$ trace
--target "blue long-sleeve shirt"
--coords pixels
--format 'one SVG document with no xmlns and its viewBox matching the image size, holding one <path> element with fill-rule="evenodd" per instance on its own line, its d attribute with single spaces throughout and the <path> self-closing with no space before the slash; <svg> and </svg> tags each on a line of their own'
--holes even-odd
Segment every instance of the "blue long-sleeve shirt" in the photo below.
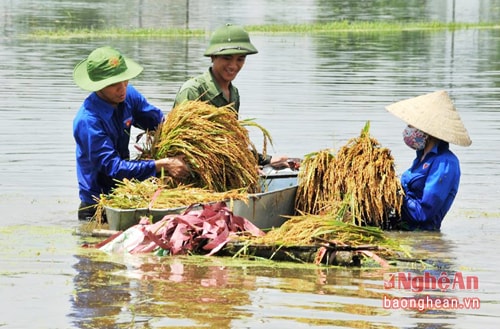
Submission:
<svg viewBox="0 0 500 329">
<path fill-rule="evenodd" d="M 155 160 L 144 160 L 138 161 L 130 160 L 129 143 L 131 126 L 146 130 L 154 130 L 164 118 L 163 112 L 158 108 L 148 103 L 144 96 L 129 84 L 125 101 L 119 104 L 116 109 L 99 97 L 94 91 L 86 98 L 75 117 L 73 123 L 73 133 L 76 144 L 76 168 L 79 187 L 79 194 L 81 201 L 90 204 L 96 203 L 95 198 L 99 198 L 101 194 L 107 194 L 115 184 L 115 180 L 130 179 L 135 178 L 141 180 L 156 175 Z"/>
<path fill-rule="evenodd" d="M 402 221 L 407 224 L 410 230 L 439 230 L 443 219 L 450 208 L 457 194 L 461 175 L 459 161 L 455 154 L 449 150 L 449 144 L 441 140 L 425 157 L 422 162 L 420 161 L 423 151 L 418 151 L 415 159 L 411 167 L 402 174 L 401 181 L 405 194 L 402 209 Z"/>
</svg>

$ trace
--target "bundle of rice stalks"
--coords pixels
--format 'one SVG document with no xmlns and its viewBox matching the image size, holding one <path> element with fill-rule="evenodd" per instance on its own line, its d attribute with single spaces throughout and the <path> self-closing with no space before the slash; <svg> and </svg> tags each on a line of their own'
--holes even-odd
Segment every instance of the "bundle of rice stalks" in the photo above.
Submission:
<svg viewBox="0 0 500 329">
<path fill-rule="evenodd" d="M 288 246 L 318 246 L 322 244 L 317 241 L 328 242 L 332 245 L 341 246 L 347 245 L 352 247 L 361 246 L 376 246 L 380 256 L 387 257 L 396 255 L 399 252 L 407 253 L 404 247 L 396 240 L 390 238 L 385 235 L 384 231 L 376 227 L 360 226 L 349 223 L 345 223 L 337 219 L 336 214 L 331 214 L 317 215 L 306 214 L 295 216 L 291 216 L 281 227 L 270 230 L 265 236 L 251 238 L 252 244 L 263 245 Z"/>
<path fill-rule="evenodd" d="M 122 181 L 117 182 L 117 186 L 108 195 L 101 195 L 97 206 L 101 208 L 105 206 L 120 209 L 128 209 L 147 208 L 162 209 L 175 208 L 200 203 L 204 203 L 229 200 L 247 200 L 248 196 L 243 189 L 239 190 L 232 190 L 224 192 L 215 192 L 205 189 L 183 185 L 179 185 L 174 188 L 164 185 L 160 178 L 152 178 L 142 181 L 134 179 L 130 180 L 126 179 Z"/>
<path fill-rule="evenodd" d="M 320 151 L 314 156 L 305 159 L 302 164 L 303 171 L 299 175 L 299 186 L 296 198 L 296 207 L 298 211 L 311 214 L 330 213 L 335 213 L 338 218 L 344 221 L 349 221 L 357 225 L 365 225 L 386 228 L 390 227 L 390 217 L 399 218 L 402 203 L 401 186 L 395 170 L 394 161 L 389 149 L 381 147 L 378 141 L 369 135 L 369 122 L 367 122 L 359 137 L 350 139 L 345 146 L 341 147 L 335 156 L 331 156 L 331 150 Z"/>
<path fill-rule="evenodd" d="M 187 101 L 175 107 L 168 115 L 163 123 L 159 126 L 149 144 L 145 145 L 142 158 L 147 157 L 157 159 L 184 154 L 191 168 L 192 176 L 185 184 L 220 192 L 227 191 L 233 189 L 246 188 L 249 193 L 259 192 L 258 162 L 257 151 L 250 139 L 246 126 L 252 126 L 260 128 L 264 134 L 265 146 L 268 140 L 272 142 L 268 133 L 264 128 L 251 120 L 239 121 L 236 113 L 231 106 L 216 107 L 206 102 L 198 101 Z"/>
<path fill-rule="evenodd" d="M 322 213 L 325 207 L 330 207 L 329 201 L 331 200 L 328 193 L 330 189 L 329 185 L 330 179 L 328 176 L 334 166 L 332 164 L 335 160 L 335 158 L 332 150 L 328 149 L 309 154 L 305 156 L 301 164 L 301 169 L 298 174 L 298 179 L 299 183 L 296 196 L 295 205 L 296 209 L 306 213 L 317 214 Z"/>
</svg>

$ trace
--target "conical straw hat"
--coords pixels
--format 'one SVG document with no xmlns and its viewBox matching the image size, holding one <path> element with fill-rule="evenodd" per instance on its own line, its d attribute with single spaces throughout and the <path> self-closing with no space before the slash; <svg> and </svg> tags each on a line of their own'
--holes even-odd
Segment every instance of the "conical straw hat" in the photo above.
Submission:
<svg viewBox="0 0 500 329">
<path fill-rule="evenodd" d="M 432 136 L 450 143 L 462 146 L 468 146 L 472 143 L 470 138 L 451 99 L 446 91 L 441 90 L 427 94 L 394 103 L 385 107 L 388 111 L 408 124 L 417 128 Z"/>
</svg>

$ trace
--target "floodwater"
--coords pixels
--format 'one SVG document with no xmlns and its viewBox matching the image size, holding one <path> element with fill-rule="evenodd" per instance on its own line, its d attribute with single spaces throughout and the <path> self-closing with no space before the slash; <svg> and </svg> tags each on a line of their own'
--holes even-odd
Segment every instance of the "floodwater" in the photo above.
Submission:
<svg viewBox="0 0 500 329">
<path fill-rule="evenodd" d="M 408 268 L 384 270 L 315 267 L 280 263 L 246 262 L 220 258 L 109 255 L 80 247 L 86 241 L 73 233 L 77 227 L 76 212 L 78 201 L 71 122 L 86 93 L 74 85 L 71 76 L 74 65 L 96 47 L 110 44 L 142 64 L 146 70 L 131 82 L 153 102 L 168 112 L 177 90 L 184 80 L 207 69 L 210 59 L 201 56 L 209 37 L 177 38 L 148 38 L 36 39 L 22 37 L 30 31 L 60 27 L 184 27 L 208 30 L 229 21 L 241 24 L 304 23 L 342 19 L 377 21 L 382 20 L 432 20 L 465 22 L 500 21 L 500 1 L 294 1 L 139 1 L 0 1 L 0 138 L 2 142 L 0 162 L 0 328 L 443 328 L 497 328 L 500 294 L 498 255 L 496 249 L 500 238 L 499 219 L 500 154 L 496 146 L 500 141 L 499 97 L 500 91 L 500 30 L 471 30 L 419 32 L 312 34 L 251 34 L 259 53 L 250 57 L 235 82 L 242 96 L 241 118 L 253 118 L 269 130 L 274 140 L 273 152 L 297 157 L 326 148 L 337 148 L 358 134 L 368 120 L 372 136 L 393 152 L 399 173 L 409 165 L 414 155 L 400 140 L 404 124 L 383 108 L 394 101 L 441 89 L 449 91 L 474 143 L 469 148 L 451 146 L 461 160 L 462 176 L 459 194 L 439 233 L 392 233 L 413 249 L 416 255 L 437 265 L 431 275 L 452 279 L 460 276 L 477 279 L 478 285 L 418 293 L 407 288 L 383 289 L 391 273 L 422 274 L 422 267 L 409 263 Z M 427 295 L 480 301 L 480 307 L 421 311 L 385 306 L 383 296 L 414 297 Z M 260 145 L 258 132 L 252 132 L 256 145 Z"/>
</svg>

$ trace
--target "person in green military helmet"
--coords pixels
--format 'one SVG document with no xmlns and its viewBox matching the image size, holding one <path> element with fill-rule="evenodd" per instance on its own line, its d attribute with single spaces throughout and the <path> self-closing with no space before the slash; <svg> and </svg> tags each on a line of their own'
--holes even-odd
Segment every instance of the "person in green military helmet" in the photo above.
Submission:
<svg viewBox="0 0 500 329">
<path fill-rule="evenodd" d="M 188 80 L 181 86 L 175 98 L 173 106 L 174 107 L 188 100 L 195 100 L 206 101 L 217 107 L 227 106 L 231 104 L 235 111 L 239 113 L 240 103 L 240 97 L 239 92 L 232 82 L 236 77 L 245 64 L 247 55 L 257 54 L 258 50 L 251 42 L 248 32 L 242 27 L 228 23 L 220 27 L 213 32 L 208 46 L 203 55 L 211 58 L 211 67 L 204 73 Z M 288 157 L 284 156 L 271 156 L 263 157 L 260 155 L 259 163 L 262 165 L 270 164 L 275 167 L 288 166 Z"/>
<path fill-rule="evenodd" d="M 233 104 L 233 107 L 238 113 L 240 105 L 240 98 L 238 90 L 232 83 L 246 62 L 246 55 L 257 54 L 258 50 L 251 42 L 248 34 L 241 26 L 229 24 L 227 24 L 214 31 L 204 55 L 211 58 L 212 65 L 205 73 L 190 79 L 183 84 L 179 90 L 175 98 L 174 107 L 179 104 L 187 100 L 195 100 L 208 101 L 213 105 L 219 107 Z"/>
</svg>

